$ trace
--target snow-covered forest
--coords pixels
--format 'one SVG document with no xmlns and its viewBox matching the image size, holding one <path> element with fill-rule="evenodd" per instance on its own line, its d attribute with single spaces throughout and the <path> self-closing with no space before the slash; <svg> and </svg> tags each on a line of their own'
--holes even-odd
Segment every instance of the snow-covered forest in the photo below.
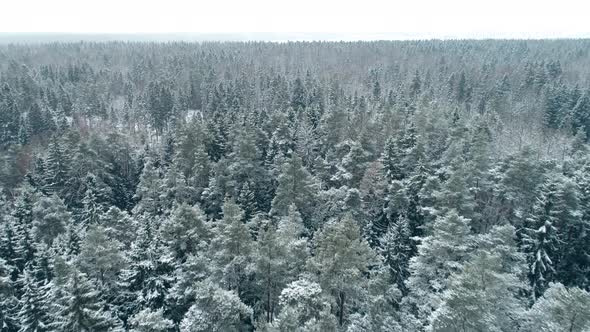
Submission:
<svg viewBox="0 0 590 332">
<path fill-rule="evenodd" d="M 467 331 L 590 332 L 590 40 L 525 40 L 237 43 L 135 42 L 16 44 L 0 45 L 0 331 L 91 331 L 191 332 L 202 331 Z"/>
</svg>

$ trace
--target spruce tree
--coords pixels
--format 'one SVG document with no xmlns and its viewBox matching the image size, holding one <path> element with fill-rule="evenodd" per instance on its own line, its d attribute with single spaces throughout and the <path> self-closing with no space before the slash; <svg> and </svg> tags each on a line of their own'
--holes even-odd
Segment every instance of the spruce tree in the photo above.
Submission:
<svg viewBox="0 0 590 332">
<path fill-rule="evenodd" d="M 28 267 L 23 271 L 23 276 L 20 282 L 23 286 L 23 293 L 20 300 L 20 309 L 18 315 L 18 319 L 21 326 L 20 331 L 37 331 L 41 332 L 46 331 L 50 331 L 50 324 L 51 318 L 49 314 L 49 310 L 50 302 L 48 301 L 47 294 L 48 287 L 34 277 L 33 272 Z"/>
<path fill-rule="evenodd" d="M 132 242 L 130 250 L 126 257 L 126 265 L 120 273 L 118 282 L 123 291 L 118 296 L 121 303 L 120 311 L 125 319 L 138 312 L 146 308 L 150 308 L 156 310 L 163 307 L 173 281 L 170 275 L 174 270 L 174 263 L 173 258 L 166 249 L 160 238 L 155 234 L 152 223 L 147 220 L 142 220 L 143 224 L 140 228 L 136 239 Z"/>
<path fill-rule="evenodd" d="M 138 202 L 134 208 L 134 214 L 145 214 L 149 216 L 160 216 L 163 212 L 163 203 L 160 199 L 160 190 L 162 185 L 159 170 L 155 164 L 156 160 L 148 159 L 145 163 L 134 197 L 134 199 Z"/>
<path fill-rule="evenodd" d="M 210 231 L 209 226 L 202 211 L 197 207 L 191 207 L 185 204 L 180 204 L 174 211 L 170 217 L 165 220 L 160 229 L 162 238 L 176 259 L 180 262 L 184 262 L 188 255 L 195 254 L 207 249 L 210 239 Z"/>
<path fill-rule="evenodd" d="M 45 177 L 44 181 L 46 184 L 45 191 L 49 193 L 61 193 L 67 181 L 70 167 L 70 159 L 62 143 L 55 137 L 50 140 L 45 161 Z"/>
<path fill-rule="evenodd" d="M 301 158 L 294 152 L 292 156 L 282 167 L 281 173 L 278 178 L 278 186 L 272 204 L 271 215 L 278 216 L 283 216 L 288 213 L 288 209 L 291 204 L 295 204 L 302 215 L 306 223 L 309 224 L 313 208 L 313 202 L 316 195 L 316 191 L 314 187 L 313 179 L 309 173 L 304 167 Z"/>
<path fill-rule="evenodd" d="M 523 247 L 529 258 L 530 270 L 530 277 L 534 298 L 539 297 L 551 281 L 555 280 L 567 283 L 572 279 L 576 279 L 581 271 L 577 268 L 577 263 L 580 253 L 576 250 L 584 250 L 583 246 L 578 246 L 581 234 L 583 238 L 584 223 L 582 222 L 577 185 L 571 180 L 559 174 L 552 174 L 540 190 L 540 195 L 531 215 L 526 221 L 524 231 L 522 235 Z M 565 246 L 564 242 L 569 243 L 573 247 Z"/>
<path fill-rule="evenodd" d="M 389 269 L 392 282 L 401 290 L 405 290 L 406 288 L 404 283 L 409 275 L 409 262 L 412 255 L 414 245 L 411 236 L 408 219 L 404 216 L 400 216 L 397 221 L 389 225 L 387 232 L 381 237 L 378 249 L 378 252 L 384 257 L 384 263 Z"/>
<path fill-rule="evenodd" d="M 19 111 L 17 102 L 15 99 L 14 93 L 8 83 L 4 83 L 0 90 L 0 123 L 2 124 L 0 128 L 0 141 L 3 144 L 17 143 L 18 132 L 21 115 Z"/>
<path fill-rule="evenodd" d="M 86 275 L 74 269 L 72 269 L 66 283 L 62 286 L 53 286 L 56 287 L 64 287 L 58 293 L 59 295 L 52 303 L 50 314 L 54 321 L 49 326 L 49 330 L 71 331 L 76 332 L 103 331 L 119 331 L 121 327 L 120 322 L 115 318 L 113 318 L 111 313 L 105 310 L 105 303 L 100 298 L 98 291 L 96 291 L 86 276 Z"/>
<path fill-rule="evenodd" d="M 8 332 L 15 332 L 19 330 L 19 321 L 18 312 L 16 311 L 18 303 L 19 303 L 15 293 L 14 282 L 11 275 L 14 268 L 9 266 L 4 259 L 0 258 L 0 327 Z"/>
<path fill-rule="evenodd" d="M 251 254 L 254 248 L 251 234 L 243 220 L 243 212 L 233 199 L 226 199 L 223 208 L 223 219 L 216 222 L 213 231 L 213 237 L 210 249 L 214 266 L 214 274 L 224 288 L 237 291 L 237 294 L 241 296 L 247 291 L 246 284 L 249 278 L 249 273 L 251 262 Z"/>
</svg>

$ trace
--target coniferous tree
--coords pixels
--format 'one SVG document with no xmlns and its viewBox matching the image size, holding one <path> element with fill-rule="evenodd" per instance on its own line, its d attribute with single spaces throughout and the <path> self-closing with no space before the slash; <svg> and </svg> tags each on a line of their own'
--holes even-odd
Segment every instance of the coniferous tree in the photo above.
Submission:
<svg viewBox="0 0 590 332">
<path fill-rule="evenodd" d="M 154 332 L 169 331 L 173 329 L 174 325 L 172 321 L 164 317 L 162 309 L 154 311 L 148 308 L 141 311 L 132 317 L 131 317 L 129 321 L 130 331 L 139 332 Z"/>
<path fill-rule="evenodd" d="M 408 221 L 406 216 L 400 216 L 396 222 L 391 224 L 390 225 L 387 231 L 380 240 L 378 251 L 384 259 L 384 263 L 388 266 L 393 283 L 395 283 L 399 289 L 405 290 L 405 287 L 404 283 L 409 274 L 409 263 L 413 250 L 413 245 Z"/>
<path fill-rule="evenodd" d="M 163 203 L 160 200 L 161 181 L 159 171 L 155 164 L 155 161 L 148 159 L 145 163 L 141 176 L 139 184 L 138 184 L 134 198 L 138 201 L 134 209 L 134 214 L 145 214 L 149 216 L 158 216 L 162 214 Z"/>
<path fill-rule="evenodd" d="M 447 288 L 450 276 L 460 270 L 467 257 L 472 242 L 469 225 L 469 220 L 462 217 L 455 210 L 451 210 L 446 215 L 438 217 L 433 226 L 431 235 L 421 238 L 418 247 L 417 255 L 411 258 L 409 267 L 410 276 L 406 282 L 411 294 L 408 299 L 412 305 L 416 306 L 418 317 L 423 319 L 429 316 L 433 310 L 441 305 L 441 295 Z"/>
<path fill-rule="evenodd" d="M 458 273 L 451 276 L 448 287 L 442 295 L 442 303 L 429 317 L 429 329 L 435 331 L 443 331 L 457 329 L 490 330 L 497 329 L 503 331 L 517 330 L 521 324 L 526 306 L 526 302 L 521 296 L 527 289 L 524 272 L 524 259 L 517 251 L 514 228 L 510 226 L 500 226 L 492 229 L 489 233 L 482 235 L 476 240 L 478 247 Z"/>
<path fill-rule="evenodd" d="M 303 166 L 301 159 L 297 154 L 293 154 L 291 158 L 283 165 L 281 173 L 278 178 L 278 186 L 272 204 L 271 215 L 281 216 L 286 215 L 291 204 L 295 204 L 306 222 L 309 223 L 313 207 L 312 203 L 316 194 L 312 178 L 308 171 Z"/>
<path fill-rule="evenodd" d="M 152 223 L 148 220 L 142 220 L 142 224 L 138 231 L 136 239 L 132 242 L 131 247 L 125 259 L 125 267 L 123 268 L 119 277 L 118 283 L 122 290 L 119 295 L 117 302 L 120 303 L 119 310 L 124 321 L 133 315 L 146 308 L 150 308 L 154 310 L 162 308 L 172 283 L 172 279 L 170 275 L 173 270 L 173 258 L 166 250 L 164 245 L 158 237 L 157 239 Z"/>
<path fill-rule="evenodd" d="M 362 292 L 365 275 L 375 259 L 375 255 L 370 248 L 367 242 L 361 237 L 359 228 L 349 213 L 340 220 L 335 220 L 327 223 L 315 238 L 315 254 L 311 260 L 310 266 L 317 274 L 322 289 L 332 296 L 338 305 L 336 313 L 340 327 L 344 325 L 347 311 L 355 305 L 355 300 Z"/>
<path fill-rule="evenodd" d="M 209 158 L 203 146 L 199 145 L 195 150 L 194 157 L 194 165 L 192 171 L 193 176 L 189 178 L 189 182 L 194 188 L 197 199 L 199 201 L 203 192 L 209 184 L 209 180 L 211 173 L 211 166 Z"/>
<path fill-rule="evenodd" d="M 15 99 L 14 93 L 8 83 L 5 83 L 0 90 L 0 106 L 1 114 L 0 123 L 2 123 L 0 134 L 0 141 L 4 144 L 17 143 L 18 134 L 21 114 L 18 109 L 18 105 Z"/>
<path fill-rule="evenodd" d="M 68 178 L 69 168 L 69 158 L 63 145 L 54 137 L 49 144 L 48 149 L 47 156 L 45 159 L 45 177 L 44 182 L 47 186 L 43 189 L 49 193 L 59 193 L 63 190 Z"/>
<path fill-rule="evenodd" d="M 216 222 L 216 226 L 213 230 L 213 237 L 211 245 L 212 258 L 215 265 L 214 275 L 220 280 L 220 284 L 225 288 L 229 290 L 235 290 L 239 296 L 243 296 L 248 290 L 246 287 L 251 263 L 251 254 L 253 250 L 253 242 L 249 231 L 246 225 L 243 221 L 243 210 L 231 199 L 226 199 L 223 208 L 223 219 Z"/>
<path fill-rule="evenodd" d="M 0 80 L 0 330 L 81 330 L 358 331 L 586 331 L 586 292 L 590 286 L 589 234 L 590 204 L 588 91 L 584 58 L 588 40 L 454 41 L 429 40 L 404 42 L 386 41 L 343 43 L 101 43 L 34 45 L 21 42 L 0 47 Z"/>
<path fill-rule="evenodd" d="M 590 328 L 589 310 L 590 298 L 590 294 L 586 291 L 576 287 L 568 288 L 558 283 L 551 283 L 542 297 L 537 300 L 527 313 L 523 324 L 527 331 L 572 331 L 581 332 Z"/>
<path fill-rule="evenodd" d="M 78 256 L 78 263 L 80 270 L 86 274 L 88 278 L 95 281 L 101 291 L 107 292 L 115 287 L 116 278 L 123 267 L 124 259 L 120 249 L 122 246 L 118 241 L 108 238 L 105 228 L 97 225 L 93 225 L 89 227 L 81 244 L 80 253 Z"/>
<path fill-rule="evenodd" d="M 309 245 L 307 236 L 309 231 L 305 228 L 303 220 L 295 205 L 293 203 L 289 208 L 289 212 L 287 216 L 281 218 L 278 223 L 277 231 L 277 239 L 284 251 L 286 268 L 284 277 L 288 280 L 292 281 L 298 278 L 305 270 L 306 262 L 310 255 Z"/>
<path fill-rule="evenodd" d="M 19 327 L 19 319 L 17 309 L 18 300 L 15 295 L 14 282 L 11 277 L 12 269 L 1 257 L 0 259 L 0 323 L 3 329 L 9 332 L 18 331 Z"/>
<path fill-rule="evenodd" d="M 54 319 L 49 326 L 49 330 L 63 330 L 79 332 L 94 331 L 113 331 L 120 330 L 120 322 L 104 309 L 106 304 L 101 300 L 99 295 L 85 275 L 75 269 L 71 269 L 66 284 L 53 287 L 62 287 L 57 298 L 52 303 L 50 314 Z"/>
<path fill-rule="evenodd" d="M 41 241 L 49 245 L 51 244 L 54 238 L 60 234 L 65 232 L 65 225 L 71 222 L 71 215 L 67 210 L 62 200 L 56 195 L 49 196 L 51 197 L 43 196 L 35 204 L 33 208 L 33 222 L 35 229 L 35 233 L 37 241 Z"/>
<path fill-rule="evenodd" d="M 175 210 L 169 218 L 165 220 L 161 227 L 161 235 L 166 244 L 178 261 L 182 262 L 186 259 L 188 255 L 196 254 L 207 249 L 210 238 L 210 233 L 209 226 L 202 211 L 197 207 L 191 207 L 185 204 L 181 204 Z"/>
<path fill-rule="evenodd" d="M 174 274 L 175 280 L 166 298 L 167 310 L 171 319 L 178 325 L 195 300 L 196 294 L 195 284 L 204 280 L 211 275 L 212 269 L 212 262 L 206 253 L 200 253 L 195 255 L 189 255 L 184 262 L 184 263 L 176 267 Z"/>
<path fill-rule="evenodd" d="M 20 323 L 20 331 L 49 331 L 51 319 L 49 315 L 49 303 L 47 297 L 47 287 L 40 282 L 33 276 L 33 272 L 29 269 L 24 269 L 23 277 L 20 281 L 23 285 L 23 293 L 20 302 L 20 309 L 18 315 L 18 319 Z"/>
<path fill-rule="evenodd" d="M 185 332 L 212 331 L 225 331 L 242 330 L 242 320 L 252 314 L 252 309 L 243 303 L 234 291 L 223 290 L 210 280 L 206 280 L 197 284 L 195 288 L 196 290 L 195 303 L 189 310 L 180 324 L 180 331 Z"/>
<path fill-rule="evenodd" d="M 279 293 L 288 277 L 287 254 L 287 248 L 281 240 L 275 226 L 268 221 L 259 231 L 257 238 L 257 245 L 253 262 L 257 280 L 262 293 L 261 300 L 263 304 L 265 320 L 268 324 L 273 322 L 277 311 Z"/>
<path fill-rule="evenodd" d="M 558 174 L 554 174 L 541 188 L 540 197 L 534 207 L 531 217 L 527 220 L 525 233 L 523 235 L 523 244 L 525 252 L 529 255 L 530 269 L 530 277 L 535 297 L 539 297 L 550 282 L 554 280 L 567 282 L 572 278 L 576 278 L 576 274 L 580 272 L 575 266 L 578 255 L 576 251 L 561 244 L 565 241 L 572 244 L 576 243 L 575 239 L 580 236 L 579 231 L 584 229 L 581 217 L 577 186 L 573 181 Z"/>
<path fill-rule="evenodd" d="M 303 327 L 303 329 L 316 327 L 314 328 L 324 331 L 336 331 L 337 327 L 337 321 L 335 316 L 330 313 L 330 305 L 328 299 L 323 295 L 321 285 L 308 279 L 303 278 L 292 282 L 283 289 L 280 296 L 280 305 L 282 309 L 277 320 L 273 325 L 277 326 L 279 330 L 296 330 Z"/>
<path fill-rule="evenodd" d="M 491 256 L 487 253 L 479 253 L 466 264 L 459 273 L 452 276 L 449 282 L 448 288 L 442 295 L 442 305 L 433 312 L 429 319 L 429 330 L 442 331 L 458 329 L 471 330 L 490 330 L 495 329 L 507 331 L 514 330 L 517 326 L 524 306 L 515 297 L 519 289 L 524 288 L 524 283 L 515 276 L 501 272 L 501 262 L 498 256 Z"/>
</svg>

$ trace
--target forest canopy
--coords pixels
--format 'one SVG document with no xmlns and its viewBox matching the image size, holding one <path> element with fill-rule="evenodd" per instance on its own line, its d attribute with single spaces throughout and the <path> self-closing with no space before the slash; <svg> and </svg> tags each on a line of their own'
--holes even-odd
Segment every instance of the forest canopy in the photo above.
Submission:
<svg viewBox="0 0 590 332">
<path fill-rule="evenodd" d="M 590 40 L 455 40 L 351 42 L 92 42 L 0 45 L 0 331 L 8 331 L 428 331 L 589 331 L 590 322 Z"/>
</svg>

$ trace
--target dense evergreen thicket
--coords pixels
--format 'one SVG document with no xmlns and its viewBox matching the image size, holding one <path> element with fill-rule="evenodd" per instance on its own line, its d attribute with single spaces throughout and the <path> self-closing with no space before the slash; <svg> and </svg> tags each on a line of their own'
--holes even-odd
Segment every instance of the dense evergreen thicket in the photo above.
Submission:
<svg viewBox="0 0 590 332">
<path fill-rule="evenodd" d="M 467 41 L 228 43 L 65 43 L 0 46 L 0 331 L 15 331 L 580 331 L 590 331 L 590 40 L 500 41 Z"/>
</svg>

